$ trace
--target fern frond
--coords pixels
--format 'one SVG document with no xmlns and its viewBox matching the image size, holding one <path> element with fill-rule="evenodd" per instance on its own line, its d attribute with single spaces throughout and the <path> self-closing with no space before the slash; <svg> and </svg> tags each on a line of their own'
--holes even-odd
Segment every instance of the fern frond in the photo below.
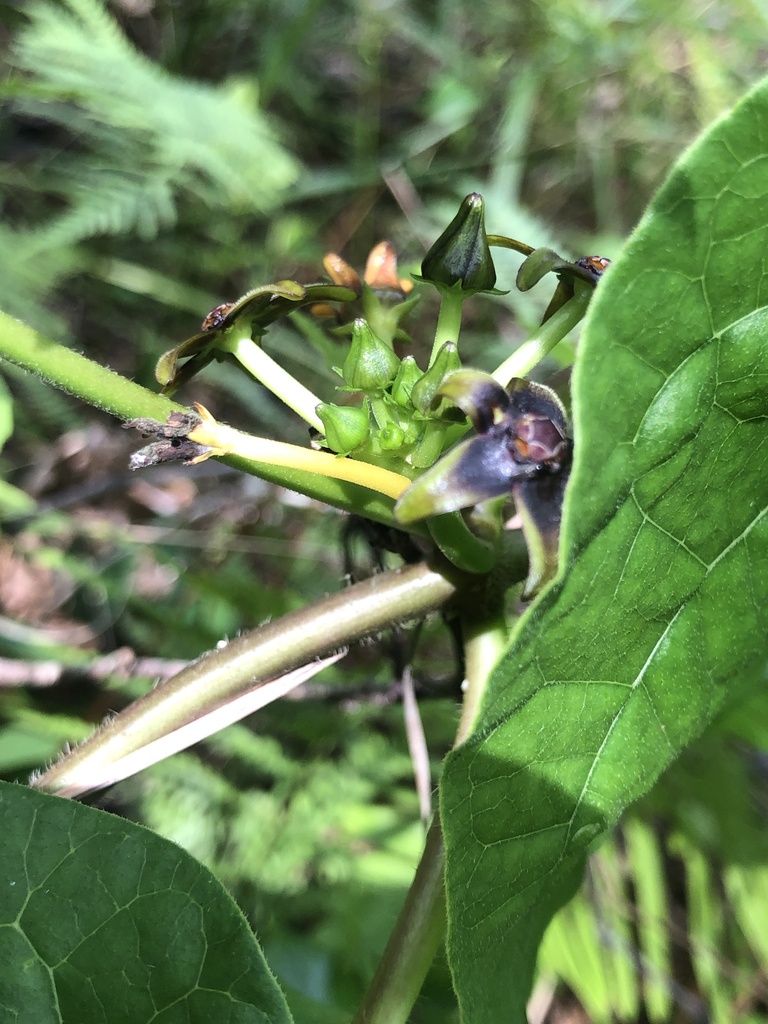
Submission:
<svg viewBox="0 0 768 1024">
<path fill-rule="evenodd" d="M 262 115 L 255 108 L 249 109 L 226 90 L 174 77 L 135 49 L 97 0 L 69 0 L 67 7 L 42 3 L 29 8 L 30 25 L 20 34 L 13 57 L 17 68 L 31 76 L 30 88 L 15 97 L 15 109 L 44 118 L 76 133 L 79 150 L 93 157 L 81 165 L 104 166 L 102 186 L 108 189 L 115 171 L 147 177 L 216 206 L 229 205 L 244 209 L 266 210 L 296 178 L 297 163 L 277 141 Z"/>
<path fill-rule="evenodd" d="M 29 259 L 41 252 L 67 247 L 89 238 L 101 235 L 117 235 L 133 233 L 146 240 L 153 238 L 161 228 L 172 225 L 176 219 L 176 207 L 171 187 L 167 181 L 104 172 L 93 188 L 88 188 L 87 177 L 93 179 L 96 175 L 86 175 L 86 181 L 72 190 L 72 203 L 64 213 L 20 237 L 17 258 Z"/>
</svg>

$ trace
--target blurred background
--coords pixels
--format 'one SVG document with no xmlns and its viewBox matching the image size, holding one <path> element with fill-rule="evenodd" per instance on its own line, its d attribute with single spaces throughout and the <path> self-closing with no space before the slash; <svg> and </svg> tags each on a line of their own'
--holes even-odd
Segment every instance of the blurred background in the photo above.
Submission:
<svg viewBox="0 0 768 1024">
<path fill-rule="evenodd" d="M 158 355 L 194 333 L 208 310 L 258 284 L 285 278 L 320 280 L 322 254 L 331 249 L 362 270 L 368 250 L 384 237 L 395 243 L 403 273 L 412 272 L 470 190 L 485 195 L 487 229 L 572 256 L 615 256 L 674 159 L 691 139 L 763 74 L 768 54 L 768 6 L 761 0 L 554 0 L 528 3 L 499 0 L 216 0 L 60 0 L 56 3 L 0 4 L 3 61 L 0 131 L 0 309 L 151 388 Z M 339 588 L 345 571 L 370 572 L 372 555 L 360 538 L 348 539 L 345 563 L 341 515 L 215 464 L 129 474 L 126 459 L 139 442 L 106 418 L 6 363 L 0 377 L 0 776 L 19 780 L 161 676 L 225 638 Z M 424 838 L 395 671 L 397 637 L 359 649 L 299 695 L 114 789 L 99 804 L 147 823 L 207 863 L 233 892 L 257 932 L 300 1020 L 345 1020 L 358 1002 L 411 877 Z M 768 1020 L 767 709 L 756 701 L 720 722 L 595 855 L 581 894 L 558 918 L 545 939 L 531 1022 Z M 179 395 L 245 429 L 305 444 L 305 427 L 256 383 L 217 363 Z M 414 667 L 434 781 L 455 729 L 457 682 L 452 638 L 437 621 L 423 631 Z M 536 291 L 469 303 L 462 351 L 466 361 L 489 370 L 536 326 L 550 294 Z M 326 400 L 333 400 L 333 346 L 309 317 L 298 315 L 268 333 L 268 350 Z M 446 964 L 437 962 L 413 1014 L 414 1022 L 458 1021 Z M 430 351 L 436 306 L 426 295 L 410 324 L 417 360 Z M 519 257 L 504 252 L 496 259 L 500 287 L 512 289 Z M 542 371 L 563 376 L 574 351 L 571 342 Z"/>
</svg>

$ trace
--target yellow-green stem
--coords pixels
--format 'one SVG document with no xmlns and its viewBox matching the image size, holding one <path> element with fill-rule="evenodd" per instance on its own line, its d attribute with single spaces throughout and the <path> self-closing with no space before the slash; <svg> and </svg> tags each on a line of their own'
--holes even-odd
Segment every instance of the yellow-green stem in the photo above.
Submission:
<svg viewBox="0 0 768 1024">
<path fill-rule="evenodd" d="M 435 814 L 414 880 L 371 984 L 352 1024 L 405 1024 L 443 937 L 445 928 L 444 847 L 439 817 Z M 475 723 L 481 697 L 491 672 L 506 647 L 507 627 L 503 612 L 490 617 L 467 614 L 461 616 L 466 663 L 467 682 L 462 715 L 454 746 L 460 745 L 469 735 Z"/>
<path fill-rule="evenodd" d="M 247 335 L 226 340 L 226 347 L 244 367 L 276 396 L 308 423 L 320 432 L 324 432 L 323 424 L 315 410 L 322 401 L 283 368 L 256 343 Z"/>
<path fill-rule="evenodd" d="M 455 740 L 454 746 L 459 746 L 467 740 L 474 728 L 482 700 L 491 672 L 505 651 L 508 640 L 508 630 L 504 612 L 500 612 L 491 619 L 485 618 L 476 620 L 464 614 L 460 619 L 465 657 L 465 688 L 461 717 Z"/>
<path fill-rule="evenodd" d="M 465 295 L 458 289 L 441 292 L 441 301 L 436 331 L 429 363 L 430 367 L 443 346 L 448 340 L 457 344 L 461 328 L 462 310 Z"/>
<path fill-rule="evenodd" d="M 191 440 L 214 449 L 213 454 L 233 454 L 252 461 L 298 470 L 357 484 L 397 500 L 411 482 L 408 478 L 392 471 L 367 463 L 244 433 L 217 421 L 204 419 L 203 424 L 193 429 L 189 435 Z"/>
<path fill-rule="evenodd" d="M 575 295 L 539 328 L 537 332 L 514 352 L 493 373 L 493 377 L 505 388 L 513 378 L 524 377 L 543 359 L 546 354 L 570 332 L 583 317 L 594 289 L 590 286 L 580 287 L 577 283 Z"/>
</svg>

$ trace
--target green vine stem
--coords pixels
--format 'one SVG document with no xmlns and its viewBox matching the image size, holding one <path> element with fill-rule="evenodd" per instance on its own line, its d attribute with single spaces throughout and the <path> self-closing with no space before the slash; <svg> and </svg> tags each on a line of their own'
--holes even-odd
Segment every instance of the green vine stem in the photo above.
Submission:
<svg viewBox="0 0 768 1024">
<path fill-rule="evenodd" d="M 457 590 L 450 578 L 422 563 L 384 572 L 238 637 L 226 646 L 199 659 L 103 724 L 95 734 L 34 780 L 36 787 L 65 797 L 97 789 L 99 775 L 112 764 L 256 686 L 403 620 L 420 618 L 445 604 Z"/>
<path fill-rule="evenodd" d="M 458 287 L 452 290 L 441 290 L 441 301 L 433 346 L 429 362 L 429 367 L 433 364 L 441 348 L 448 341 L 458 343 L 461 327 L 463 302 L 466 296 Z"/>
<path fill-rule="evenodd" d="M 491 374 L 505 388 L 513 378 L 526 376 L 583 318 L 594 290 L 591 286 L 580 287 L 577 283 L 575 294 L 526 341 Z"/>
<path fill-rule="evenodd" d="M 186 411 L 184 407 L 166 397 L 150 391 L 70 349 L 45 337 L 23 323 L 0 311 L 0 357 L 36 374 L 51 384 L 124 421 L 141 417 L 164 422 L 173 411 Z M 227 465 L 326 503 L 347 512 L 355 512 L 389 526 L 396 526 L 392 513 L 394 499 L 354 483 L 317 475 L 303 470 L 275 466 L 265 462 L 230 455 L 222 458 Z M 425 534 L 424 529 L 410 531 Z"/>
<path fill-rule="evenodd" d="M 465 662 L 464 696 L 461 717 L 454 744 L 459 747 L 472 733 L 491 672 L 505 650 L 508 642 L 509 632 L 503 608 L 488 616 L 478 619 L 466 613 L 460 616 Z"/>
<path fill-rule="evenodd" d="M 409 1014 L 443 938 L 445 929 L 444 850 L 439 817 L 436 813 L 413 882 L 376 972 L 353 1024 L 406 1024 Z M 455 602 L 458 612 L 465 655 L 465 691 L 462 714 L 454 745 L 462 744 L 471 733 L 491 672 L 506 648 L 509 634 L 504 609 L 504 596 L 511 585 L 524 579 L 527 571 L 527 557 L 522 539 L 514 530 L 496 568 L 485 577 L 471 577 L 458 593 Z"/>
<path fill-rule="evenodd" d="M 52 385 L 124 420 L 145 417 L 163 421 L 175 410 L 184 408 L 165 397 L 152 392 L 64 346 L 48 339 L 20 321 L 0 311 L 0 356 L 36 374 Z"/>
<path fill-rule="evenodd" d="M 322 401 L 281 366 L 250 337 L 250 329 L 247 334 L 243 334 L 230 338 L 225 335 L 220 345 L 229 352 L 258 380 L 262 383 L 277 397 L 309 424 L 323 434 L 324 427 L 315 409 Z"/>
<path fill-rule="evenodd" d="M 423 984 L 423 980 L 443 940 L 445 929 L 445 903 L 443 873 L 444 863 L 444 849 L 439 817 L 435 815 L 427 835 L 424 851 L 402 909 L 365 997 L 352 1024 L 404 1024 Z"/>
</svg>

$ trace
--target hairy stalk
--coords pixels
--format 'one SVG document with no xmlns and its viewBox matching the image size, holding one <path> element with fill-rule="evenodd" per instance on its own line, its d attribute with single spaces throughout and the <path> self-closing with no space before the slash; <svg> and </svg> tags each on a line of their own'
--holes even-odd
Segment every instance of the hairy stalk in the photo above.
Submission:
<svg viewBox="0 0 768 1024">
<path fill-rule="evenodd" d="M 422 563 L 378 575 L 249 632 L 194 662 L 104 724 L 96 733 L 35 780 L 36 787 L 65 796 L 92 788 L 92 781 L 106 767 L 259 684 L 333 652 L 362 637 L 368 636 L 401 621 L 421 617 L 445 604 L 455 593 L 456 583 Z"/>
<path fill-rule="evenodd" d="M 36 374 L 56 387 L 124 420 L 142 417 L 153 418 L 163 421 L 174 411 L 184 408 L 164 396 L 155 394 L 112 371 L 61 345 L 44 337 L 23 323 L 0 311 L 0 356 Z"/>
<path fill-rule="evenodd" d="M 249 334 L 231 339 L 224 337 L 222 344 L 248 371 L 277 397 L 309 424 L 323 434 L 324 427 L 315 409 L 322 401 L 282 367 L 252 339 Z"/>
<path fill-rule="evenodd" d="M 442 291 L 440 307 L 433 346 L 429 362 L 431 366 L 440 350 L 447 341 L 458 343 L 461 326 L 463 302 L 465 298 L 464 294 L 458 289 L 451 291 Z"/>
<path fill-rule="evenodd" d="M 152 392 L 126 379 L 95 362 L 43 336 L 17 320 L 0 311 L 0 359 L 6 359 L 39 376 L 53 385 L 123 420 L 146 418 L 164 422 L 172 411 L 185 411 L 184 407 L 161 395 Z M 222 458 L 227 465 L 334 506 L 344 511 L 355 512 L 386 525 L 396 525 L 392 515 L 393 499 L 359 485 L 297 469 L 291 469 L 232 455 Z"/>
<path fill-rule="evenodd" d="M 584 316 L 594 289 L 590 286 L 581 287 L 577 285 L 575 294 L 526 341 L 495 370 L 492 375 L 505 388 L 513 378 L 526 376 L 580 321 Z"/>
</svg>

